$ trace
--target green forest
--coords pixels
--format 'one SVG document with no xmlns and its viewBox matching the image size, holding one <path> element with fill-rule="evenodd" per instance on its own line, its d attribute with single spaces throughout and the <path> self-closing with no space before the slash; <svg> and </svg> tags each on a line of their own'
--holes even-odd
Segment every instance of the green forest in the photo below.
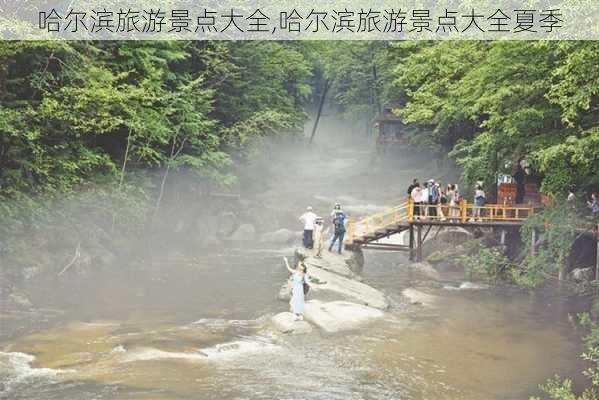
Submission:
<svg viewBox="0 0 599 400">
<path fill-rule="evenodd" d="M 293 42 L 107 41 L 103 42 L 3 42 L 0 46 L 0 212 L 2 236 L 34 229 L 46 221 L 71 220 L 71 224 L 85 230 L 85 224 L 59 207 L 71 198 L 78 198 L 78 207 L 102 222 L 104 231 L 130 233 L 143 228 L 158 213 L 170 173 L 184 172 L 208 187 L 235 187 L 235 166 L 242 165 L 251 151 L 260 151 L 261 138 L 301 138 L 310 113 L 314 112 L 323 95 L 329 108 L 363 129 L 364 135 L 372 134 L 372 122 L 384 107 L 391 107 L 407 126 L 410 146 L 439 161 L 451 160 L 461 168 L 464 187 L 471 188 L 479 180 L 492 187 L 498 173 L 509 173 L 514 161 L 526 156 L 542 179 L 541 191 L 559 199 L 572 190 L 583 201 L 599 184 L 599 43 L 590 42 Z M 563 239 L 561 247 L 545 253 L 545 257 L 532 263 L 525 284 L 536 286 L 565 259 L 564 248 L 573 237 L 575 227 L 562 222 L 553 236 Z M 530 222 L 543 226 L 543 220 Z"/>
<path fill-rule="evenodd" d="M 331 85 L 327 101 L 350 119 L 369 122 L 386 103 L 396 105 L 394 111 L 412 127 L 411 144 L 435 153 L 435 157 L 452 157 L 463 169 L 463 177 L 468 184 L 480 179 L 492 183 L 495 172 L 502 169 L 502 161 L 527 155 L 543 176 L 542 188 L 545 193 L 561 194 L 571 190 L 591 190 L 599 184 L 599 130 L 598 125 L 599 45 L 594 42 L 193 42 L 4 42 L 0 47 L 0 189 L 2 216 L 15 215 L 19 207 L 30 207 L 41 199 L 89 189 L 93 183 L 111 181 L 125 187 L 132 176 L 146 170 L 187 169 L 225 186 L 235 182 L 229 168 L 232 162 L 242 161 L 248 144 L 254 137 L 298 134 L 302 129 L 310 108 L 317 102 L 326 81 Z"/>
<path fill-rule="evenodd" d="M 74 249 L 78 240 L 71 236 L 91 235 L 94 228 L 78 216 L 84 214 L 119 241 L 148 227 L 160 209 L 170 175 L 183 172 L 206 187 L 226 189 L 237 185 L 236 167 L 243 166 L 252 152 L 267 151 L 260 147 L 261 140 L 294 140 L 305 146 L 304 127 L 324 97 L 325 106 L 357 125 L 364 135 L 372 135 L 372 120 L 387 106 L 406 124 L 410 147 L 442 162 L 455 163 L 461 171 L 462 187 L 471 189 L 478 180 L 490 188 L 500 173 L 510 173 L 513 162 L 525 156 L 541 178 L 541 191 L 559 202 L 572 190 L 583 203 L 589 193 L 599 191 L 599 42 L 589 41 L 539 41 L 335 42 L 103 41 L 0 42 L 0 256 L 15 269 L 30 262 L 37 232 L 50 227 Z M 515 267 L 504 255 L 485 249 L 463 262 L 479 265 L 482 256 L 493 270 L 500 264 L 511 270 L 511 281 L 525 287 L 539 287 L 564 264 L 577 230 L 570 210 L 552 209 L 528 223 L 522 230 L 545 229 L 547 243 L 542 251 Z M 599 384 L 599 329 L 586 315 L 582 320 L 589 329 L 586 358 L 594 366 L 587 373 L 596 389 Z M 554 380 L 544 387 L 550 399 L 597 399 L 593 387 L 579 397 L 573 394 L 570 381 Z"/>
</svg>

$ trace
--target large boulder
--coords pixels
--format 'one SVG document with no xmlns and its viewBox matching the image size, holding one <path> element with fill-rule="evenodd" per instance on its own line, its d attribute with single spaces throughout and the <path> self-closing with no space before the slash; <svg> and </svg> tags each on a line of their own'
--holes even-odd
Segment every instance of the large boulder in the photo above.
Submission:
<svg viewBox="0 0 599 400">
<path fill-rule="evenodd" d="M 328 333 L 333 333 L 357 329 L 370 322 L 384 316 L 382 311 L 374 308 L 359 304 L 343 301 L 323 302 L 316 300 L 311 300 L 306 302 L 305 317 L 306 319 Z"/>
<path fill-rule="evenodd" d="M 349 277 L 360 280 L 360 278 L 351 270 L 349 266 L 352 262 L 353 254 L 348 252 L 341 255 L 333 252 L 329 252 L 326 248 L 323 250 L 320 258 L 315 257 L 315 251 L 313 250 L 302 248 L 296 249 L 296 258 L 302 259 L 307 266 L 309 270 L 313 267 L 319 268 L 347 277 Z"/>
<path fill-rule="evenodd" d="M 413 272 L 423 276 L 424 277 L 434 280 L 440 280 L 441 278 L 439 272 L 428 263 L 426 262 L 420 262 L 418 263 L 411 263 L 406 265 L 406 268 Z"/>
<path fill-rule="evenodd" d="M 287 229 L 280 229 L 273 232 L 269 232 L 261 235 L 260 240 L 261 242 L 274 243 L 279 243 L 283 244 L 285 243 L 289 243 L 293 241 L 297 238 L 297 233 Z"/>
<path fill-rule="evenodd" d="M 308 267 L 308 274 L 310 278 L 315 278 L 320 284 L 312 284 L 311 289 L 316 293 L 321 290 L 326 290 L 338 293 L 355 301 L 361 304 L 380 309 L 386 309 L 390 306 L 385 295 L 380 291 L 363 283 L 317 267 Z"/>
<path fill-rule="evenodd" d="M 272 317 L 271 322 L 272 320 L 273 325 L 279 332 L 283 333 L 302 334 L 306 334 L 312 332 L 312 326 L 307 322 L 303 320 L 295 320 L 295 316 L 289 312 L 282 312 Z"/>
<path fill-rule="evenodd" d="M 594 276 L 594 272 L 593 268 L 588 267 L 590 268 L 576 268 L 572 270 L 569 274 L 569 278 L 576 281 L 589 281 L 593 280 Z"/>
<path fill-rule="evenodd" d="M 230 237 L 231 240 L 238 241 L 250 241 L 255 239 L 256 231 L 254 226 L 250 224 L 243 224 L 238 227 L 235 231 Z"/>
<path fill-rule="evenodd" d="M 436 296 L 428 294 L 413 288 L 407 288 L 402 291 L 402 295 L 406 298 L 409 304 L 414 305 L 423 305 L 428 306 L 432 305 L 436 302 L 438 298 Z"/>
</svg>

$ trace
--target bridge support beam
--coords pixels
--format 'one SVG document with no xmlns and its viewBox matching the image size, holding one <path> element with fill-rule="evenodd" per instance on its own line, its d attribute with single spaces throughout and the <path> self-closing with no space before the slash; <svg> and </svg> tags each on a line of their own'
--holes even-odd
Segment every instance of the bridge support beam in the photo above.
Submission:
<svg viewBox="0 0 599 400">
<path fill-rule="evenodd" d="M 501 229 L 500 236 L 500 243 L 501 245 L 505 245 L 506 243 L 506 231 L 505 229 Z"/>
<path fill-rule="evenodd" d="M 421 263 L 422 259 L 422 226 L 418 224 L 417 229 L 417 250 L 416 261 Z"/>
<path fill-rule="evenodd" d="M 414 260 L 414 228 L 412 224 L 410 224 L 409 227 L 409 260 L 412 261 Z"/>
</svg>

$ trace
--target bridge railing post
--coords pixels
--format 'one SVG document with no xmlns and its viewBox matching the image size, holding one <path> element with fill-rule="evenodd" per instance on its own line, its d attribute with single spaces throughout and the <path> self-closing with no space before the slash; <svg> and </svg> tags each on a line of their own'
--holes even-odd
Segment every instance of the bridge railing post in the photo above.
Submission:
<svg viewBox="0 0 599 400">
<path fill-rule="evenodd" d="M 410 223 L 413 222 L 414 212 L 414 203 L 412 199 L 410 197 L 408 200 L 408 209 L 407 207 L 408 213 L 408 220 Z"/>
<path fill-rule="evenodd" d="M 353 244 L 354 234 L 354 219 L 350 217 L 349 219 L 348 217 L 347 231 L 347 235 L 346 244 Z"/>
<path fill-rule="evenodd" d="M 462 199 L 460 203 L 460 218 L 462 223 L 465 223 L 467 219 L 467 204 L 466 200 Z"/>
</svg>

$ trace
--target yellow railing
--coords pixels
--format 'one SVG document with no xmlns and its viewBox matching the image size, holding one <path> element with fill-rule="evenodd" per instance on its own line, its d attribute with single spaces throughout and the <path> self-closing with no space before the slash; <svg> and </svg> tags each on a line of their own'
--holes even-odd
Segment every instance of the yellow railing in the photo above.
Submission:
<svg viewBox="0 0 599 400">
<path fill-rule="evenodd" d="M 412 222 L 416 220 L 430 220 L 456 222 L 464 223 L 469 222 L 515 222 L 522 221 L 534 214 L 536 208 L 531 205 L 527 206 L 519 205 L 515 206 L 499 204 L 488 204 L 479 207 L 474 204 L 462 201 L 458 205 L 452 206 L 439 204 L 435 205 L 424 204 L 420 205 L 411 202 L 410 209 L 408 216 L 408 221 Z"/>
<path fill-rule="evenodd" d="M 352 243 L 354 237 L 363 235 L 398 224 L 402 222 L 407 222 L 409 213 L 409 203 L 405 201 L 398 206 L 391 208 L 379 213 L 371 215 L 355 222 L 351 217 L 348 221 L 347 236 L 346 243 Z"/>
<path fill-rule="evenodd" d="M 389 228 L 402 223 L 411 223 L 417 221 L 439 221 L 451 223 L 486 222 L 521 222 L 535 213 L 535 207 L 531 205 L 527 206 L 519 205 L 515 206 L 498 204 L 488 204 L 479 207 L 463 200 L 457 205 L 453 206 L 445 204 L 431 205 L 427 204 L 423 205 L 416 204 L 409 199 L 398 206 L 356 221 L 349 219 L 346 237 L 346 243 L 353 244 L 354 238 L 374 233 L 378 230 Z"/>
</svg>

